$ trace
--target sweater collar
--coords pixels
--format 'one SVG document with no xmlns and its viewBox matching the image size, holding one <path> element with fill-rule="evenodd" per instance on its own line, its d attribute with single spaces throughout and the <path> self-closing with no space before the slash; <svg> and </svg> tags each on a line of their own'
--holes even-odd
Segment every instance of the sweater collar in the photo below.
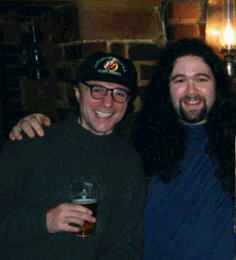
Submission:
<svg viewBox="0 0 236 260">
<path fill-rule="evenodd" d="M 68 138 L 69 137 L 71 137 L 72 141 L 77 143 L 90 145 L 101 146 L 106 146 L 110 145 L 112 140 L 117 136 L 113 133 L 106 135 L 96 135 L 92 133 L 83 127 L 79 124 L 76 116 L 72 115 L 71 114 L 68 118 L 66 125 L 66 130 Z"/>
<path fill-rule="evenodd" d="M 204 124 L 190 125 L 185 125 L 186 131 L 187 129 L 187 134 L 189 139 L 204 139 L 202 138 L 206 137 L 206 123 L 202 123 Z"/>
</svg>

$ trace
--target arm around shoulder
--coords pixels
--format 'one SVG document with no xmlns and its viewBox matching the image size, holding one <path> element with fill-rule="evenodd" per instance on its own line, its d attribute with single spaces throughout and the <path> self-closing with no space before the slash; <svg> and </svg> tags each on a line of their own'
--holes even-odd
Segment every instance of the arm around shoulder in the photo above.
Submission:
<svg viewBox="0 0 236 260">
<path fill-rule="evenodd" d="M 22 140 L 23 138 L 22 132 L 23 133 L 24 133 L 30 137 L 31 138 L 33 138 L 35 135 L 36 134 L 39 136 L 44 136 L 45 132 L 44 134 L 43 126 L 49 126 L 51 125 L 51 121 L 50 118 L 43 114 L 39 113 L 33 113 L 19 120 L 19 121 L 11 130 L 9 134 L 9 139 L 13 140 Z"/>
</svg>

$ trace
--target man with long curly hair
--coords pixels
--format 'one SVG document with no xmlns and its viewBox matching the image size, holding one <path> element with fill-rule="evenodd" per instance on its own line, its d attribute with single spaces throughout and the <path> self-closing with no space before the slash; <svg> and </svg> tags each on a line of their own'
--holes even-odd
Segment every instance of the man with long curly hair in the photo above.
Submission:
<svg viewBox="0 0 236 260">
<path fill-rule="evenodd" d="M 150 183 L 148 198 L 145 211 L 145 260 L 163 259 L 168 260 L 223 260 L 232 260 L 235 253 L 235 235 L 233 231 L 234 199 L 234 150 L 235 128 L 235 103 L 231 102 L 230 83 L 221 61 L 211 48 L 198 39 L 183 39 L 167 45 L 160 55 L 159 60 L 150 85 L 147 90 L 142 110 L 135 126 L 134 142 L 143 159 L 143 165 L 147 173 L 153 176 Z"/>
</svg>

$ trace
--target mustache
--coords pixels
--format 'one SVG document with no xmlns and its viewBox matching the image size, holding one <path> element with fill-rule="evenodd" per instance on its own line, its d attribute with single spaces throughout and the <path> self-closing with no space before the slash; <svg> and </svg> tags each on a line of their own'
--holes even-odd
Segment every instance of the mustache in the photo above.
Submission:
<svg viewBox="0 0 236 260">
<path fill-rule="evenodd" d="M 187 95 L 185 96 L 181 99 L 181 100 L 185 102 L 198 101 L 203 101 L 203 98 L 199 95 L 191 96 Z"/>
</svg>

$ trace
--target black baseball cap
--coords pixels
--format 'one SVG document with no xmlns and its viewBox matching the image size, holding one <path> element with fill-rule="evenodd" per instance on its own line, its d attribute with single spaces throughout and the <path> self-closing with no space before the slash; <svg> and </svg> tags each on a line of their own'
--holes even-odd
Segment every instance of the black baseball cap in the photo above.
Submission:
<svg viewBox="0 0 236 260">
<path fill-rule="evenodd" d="M 84 60 L 80 67 L 79 73 L 75 83 L 82 81 L 95 80 L 102 81 L 116 83 L 123 85 L 130 89 L 131 93 L 136 94 L 138 89 L 137 88 L 137 73 L 133 63 L 129 60 L 117 55 L 111 53 L 97 52 L 90 55 L 86 58 Z"/>
</svg>

